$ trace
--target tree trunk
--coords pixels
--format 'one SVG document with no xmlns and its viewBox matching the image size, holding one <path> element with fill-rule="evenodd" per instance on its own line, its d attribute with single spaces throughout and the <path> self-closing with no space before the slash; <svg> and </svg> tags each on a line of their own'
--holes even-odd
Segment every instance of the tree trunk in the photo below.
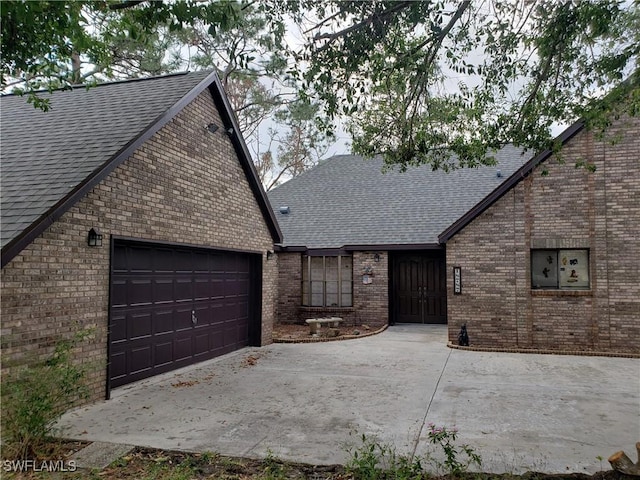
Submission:
<svg viewBox="0 0 640 480">
<path fill-rule="evenodd" d="M 72 68 L 72 84 L 78 85 L 82 83 L 81 74 L 81 63 L 80 54 L 77 52 L 73 52 L 71 56 Z"/>
<path fill-rule="evenodd" d="M 640 441 L 635 444 L 638 455 L 638 463 L 633 463 L 629 457 L 623 451 L 619 451 L 610 456 L 608 460 L 611 465 L 613 469 L 617 471 L 627 475 L 638 476 L 640 477 Z"/>
</svg>

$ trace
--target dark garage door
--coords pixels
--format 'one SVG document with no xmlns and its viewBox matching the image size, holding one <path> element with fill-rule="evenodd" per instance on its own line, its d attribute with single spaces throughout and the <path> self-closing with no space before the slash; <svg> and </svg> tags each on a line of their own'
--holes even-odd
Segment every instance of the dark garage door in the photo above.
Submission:
<svg viewBox="0 0 640 480">
<path fill-rule="evenodd" d="M 115 387 L 227 353 L 249 345 L 259 344 L 260 326 L 260 264 L 255 255 L 202 249 L 120 241 L 115 240 L 111 276 L 111 288 L 109 373 L 110 387 Z"/>
</svg>

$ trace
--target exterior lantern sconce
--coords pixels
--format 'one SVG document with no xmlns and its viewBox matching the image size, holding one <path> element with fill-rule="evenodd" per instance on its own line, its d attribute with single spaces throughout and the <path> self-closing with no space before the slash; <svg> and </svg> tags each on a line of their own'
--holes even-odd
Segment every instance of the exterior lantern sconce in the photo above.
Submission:
<svg viewBox="0 0 640 480">
<path fill-rule="evenodd" d="M 274 251 L 270 250 L 269 249 L 266 253 L 266 258 L 267 260 L 271 260 L 272 259 L 274 255 Z"/>
<path fill-rule="evenodd" d="M 214 133 L 219 129 L 219 126 L 215 123 L 210 123 L 204 128 L 207 130 L 211 133 L 213 134 Z"/>
<path fill-rule="evenodd" d="M 91 228 L 88 233 L 87 240 L 88 246 L 93 247 L 98 247 L 102 246 L 102 242 L 103 236 L 101 232 L 96 228 Z"/>
<path fill-rule="evenodd" d="M 377 252 L 374 256 L 374 261 L 376 262 L 380 262 L 380 256 Z"/>
</svg>

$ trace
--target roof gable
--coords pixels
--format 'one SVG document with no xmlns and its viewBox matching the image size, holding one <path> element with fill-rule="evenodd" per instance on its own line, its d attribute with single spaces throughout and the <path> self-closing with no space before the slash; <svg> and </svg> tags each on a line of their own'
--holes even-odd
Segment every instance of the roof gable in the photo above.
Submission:
<svg viewBox="0 0 640 480">
<path fill-rule="evenodd" d="M 358 247 L 413 248 L 426 248 L 438 246 L 438 235 L 517 170 L 529 157 L 513 147 L 505 147 L 495 155 L 499 165 L 455 170 L 451 172 L 433 171 L 429 166 L 411 167 L 405 173 L 395 169 L 382 173 L 383 161 L 379 158 L 368 160 L 352 155 L 336 156 L 269 192 L 269 197 L 284 235 L 283 247 L 328 248 Z M 288 205 L 290 214 L 279 214 L 279 208 Z M 499 169 L 502 176 L 496 176 Z"/>
<path fill-rule="evenodd" d="M 42 95 L 51 99 L 51 109 L 47 112 L 36 109 L 21 97 L 10 95 L 1 97 L 0 108 L 2 124 L 0 150 L 2 162 L 1 197 L 2 218 L 1 222 L 2 262 L 3 266 L 100 181 L 127 158 L 143 143 L 167 123 L 200 93 L 209 88 L 227 128 L 233 129 L 234 146 L 275 242 L 280 241 L 281 234 L 260 183 L 217 75 L 212 72 L 194 72 L 167 76 L 103 84 L 90 88 L 82 87 Z"/>
<path fill-rule="evenodd" d="M 440 243 L 445 243 L 481 214 L 498 200 L 511 189 L 531 173 L 541 163 L 548 159 L 553 153 L 551 149 L 547 149 L 532 158 L 512 174 L 508 179 L 470 209 L 461 217 L 440 234 L 438 238 Z M 580 120 L 575 123 L 562 132 L 555 140 L 561 145 L 565 144 L 585 127 L 584 121 Z"/>
</svg>

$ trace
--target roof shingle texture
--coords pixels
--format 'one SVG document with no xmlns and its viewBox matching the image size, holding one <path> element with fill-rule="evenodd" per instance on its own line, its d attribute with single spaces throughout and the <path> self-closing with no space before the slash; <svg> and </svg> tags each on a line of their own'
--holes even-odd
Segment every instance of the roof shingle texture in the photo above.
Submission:
<svg viewBox="0 0 640 480">
<path fill-rule="evenodd" d="M 297 177 L 270 191 L 268 195 L 284 236 L 283 246 L 303 246 L 309 248 L 338 248 L 357 245 L 400 245 L 437 244 L 439 234 L 496 188 L 531 157 L 510 145 L 495 154 L 498 165 L 459 169 L 451 172 L 433 171 L 428 166 L 410 167 L 404 172 L 394 169 L 383 172 L 383 162 L 381 158 L 367 159 L 352 155 L 335 156 Z M 291 212 L 283 215 L 278 209 L 287 205 Z M 502 175 L 497 177 L 498 169 Z"/>
<path fill-rule="evenodd" d="M 44 112 L 27 103 L 24 97 L 9 95 L 0 97 L 1 212 L 1 242 L 3 247 L 67 196 L 93 172 L 102 167 L 122 149 L 151 126 L 169 109 L 211 73 L 207 71 L 104 84 L 91 88 L 79 87 L 69 90 L 42 94 L 42 98 L 50 98 L 50 111 Z"/>
</svg>

